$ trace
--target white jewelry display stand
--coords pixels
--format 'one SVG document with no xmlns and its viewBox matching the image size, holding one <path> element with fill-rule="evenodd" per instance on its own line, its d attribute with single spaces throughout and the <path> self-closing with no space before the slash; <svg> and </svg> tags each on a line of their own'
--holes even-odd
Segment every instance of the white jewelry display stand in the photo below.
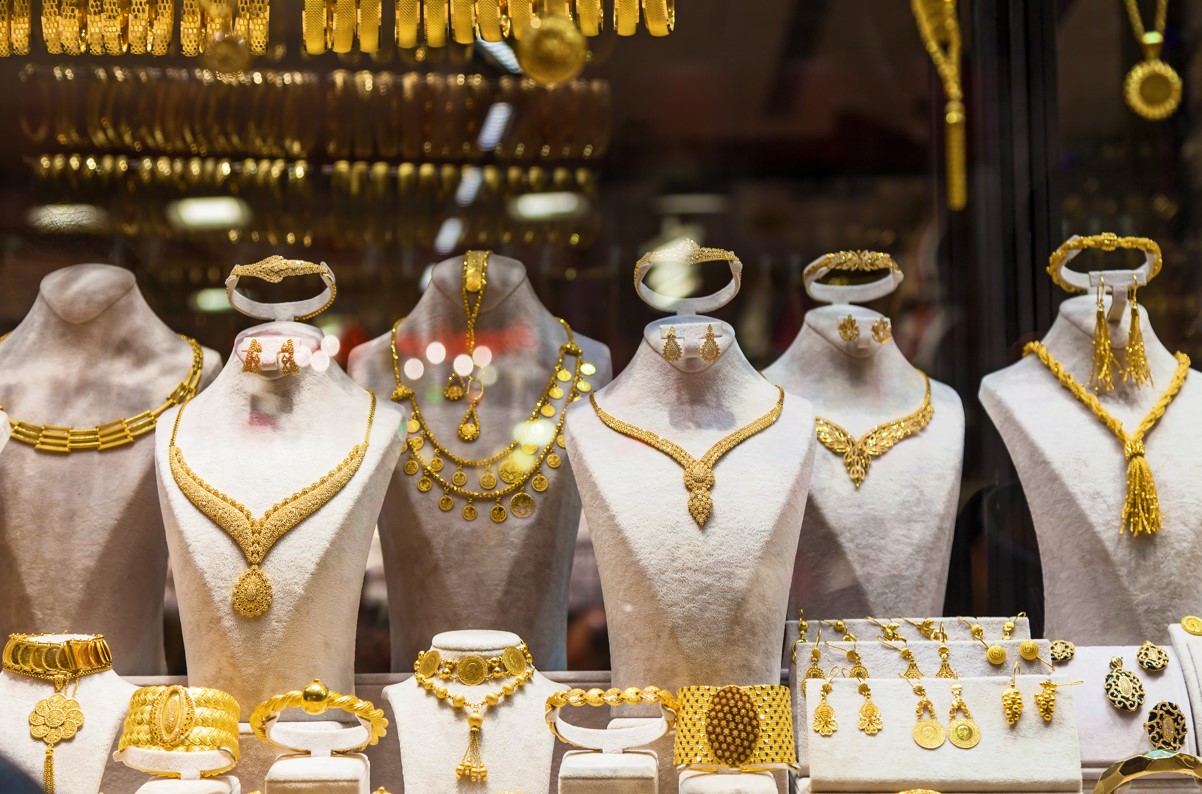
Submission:
<svg viewBox="0 0 1202 794">
<path fill-rule="evenodd" d="M 467 715 L 420 687 L 414 677 L 383 689 L 396 717 L 405 790 L 425 794 L 456 793 L 481 789 L 481 785 L 467 780 L 457 781 L 455 773 L 470 739 Z M 560 687 L 537 672 L 521 689 L 485 711 L 479 742 L 481 755 L 488 770 L 487 789 L 491 791 L 520 791 L 529 794 L 545 794 L 549 791 L 555 739 L 544 722 L 546 699 Z M 473 654 L 488 658 L 500 655 L 504 648 L 518 645 L 522 639 L 510 632 L 465 630 L 441 633 L 430 644 L 446 660 Z M 461 694 L 470 700 L 501 688 L 498 682 L 487 682 L 478 687 L 468 687 L 455 680 L 439 681 L 452 695 Z"/>
<path fill-rule="evenodd" d="M 112 669 L 82 677 L 65 685 L 61 694 L 76 699 L 84 716 L 83 724 L 73 738 L 54 746 L 54 773 L 58 791 L 65 792 L 95 792 L 99 790 L 110 752 L 122 728 L 131 695 L 138 688 L 125 682 Z M 55 694 L 52 682 L 4 671 L 0 675 L 0 752 L 34 781 L 42 781 L 46 744 L 31 737 L 28 718 L 38 702 Z M 64 634 L 46 637 L 49 642 L 86 638 L 87 635 Z"/>
<path fill-rule="evenodd" d="M 0 410 L 0 451 L 1 453 L 9 441 L 10 435 L 8 430 L 9 426 L 9 419 L 7 415 L 4 411 Z"/>
<path fill-rule="evenodd" d="M 1192 704 L 1202 704 L 1202 638 L 1185 632 L 1179 624 L 1172 624 L 1168 628 L 1172 644 L 1172 652 L 1184 681 L 1188 695 L 1188 702 L 1166 698 L 1176 703 L 1193 716 L 1189 724 L 1190 741 L 1195 748 L 1202 746 L 1198 732 L 1202 729 L 1202 715 L 1192 708 Z M 1147 683 L 1141 669 L 1140 677 Z"/>
<path fill-rule="evenodd" d="M 909 615 L 937 614 L 943 605 L 960 484 L 964 443 L 964 416 L 960 398 L 950 386 L 931 381 L 933 417 L 926 427 L 871 461 L 870 471 L 858 490 L 848 474 L 842 455 L 818 445 L 794 577 L 790 605 L 819 616 L 891 613 Z M 857 439 L 879 424 L 906 417 L 922 406 L 926 386 L 921 372 L 908 362 L 891 338 L 883 344 L 874 341 L 870 328 L 882 315 L 861 307 L 842 304 L 809 310 L 798 336 L 780 358 L 763 372 L 766 379 L 813 403 L 815 414 L 839 425 Z M 841 319 L 854 316 L 861 332 L 857 341 L 845 342 L 837 331 Z M 904 565 L 880 565 L 882 559 L 906 560 Z M 881 531 L 880 517 L 889 515 L 888 531 Z"/>
<path fill-rule="evenodd" d="M 536 511 L 529 519 L 510 518 L 503 524 L 493 524 L 484 503 L 473 523 L 461 519 L 461 498 L 450 513 L 438 509 L 439 492 L 419 493 L 415 478 L 398 473 L 389 489 L 379 521 L 389 599 L 393 671 L 406 672 L 429 638 L 440 631 L 486 627 L 512 631 L 525 638 L 536 663 L 544 670 L 565 668 L 568 587 L 580 515 L 579 499 L 566 455 L 559 451 L 564 463 L 559 469 L 542 468 L 551 485 L 545 493 L 535 493 Z M 520 261 L 492 254 L 475 331 L 477 345 L 489 348 L 497 377 L 478 406 L 481 437 L 470 444 L 461 442 L 455 432 L 467 409 L 469 400 L 447 401 L 440 397 L 456 355 L 463 350 L 465 313 L 462 296 L 462 256 L 449 259 L 434 267 L 430 286 L 397 330 L 401 367 L 412 358 L 423 364 L 424 375 L 404 381 L 416 390 L 422 414 L 444 445 L 463 457 L 484 458 L 511 442 L 515 425 L 526 420 L 545 386 L 567 336 L 562 326 L 539 301 Z M 352 350 L 347 368 L 353 379 L 386 400 L 396 387 L 389 333 Z M 595 389 L 612 378 L 609 348 L 572 330 L 577 343 L 598 372 L 588 379 Z M 446 359 L 436 364 L 426 358 L 427 347 L 436 341 L 446 347 Z M 465 572 L 470 572 L 472 587 L 464 587 Z M 475 488 L 475 475 L 469 472 L 469 488 Z M 431 390 L 439 399 L 425 399 Z M 481 591 L 495 596 L 479 599 Z"/>
<path fill-rule="evenodd" d="M 402 445 L 397 435 L 401 416 L 385 401 L 378 401 L 366 456 L 352 479 L 331 500 L 274 543 L 262 566 L 272 582 L 273 601 L 267 614 L 251 620 L 236 613 L 231 604 L 232 588 L 249 566 L 238 544 L 185 497 L 171 474 L 168 451 L 175 411 L 163 415 L 156 438 L 157 474 L 181 617 L 190 679 L 232 693 L 247 716 L 263 699 L 321 678 L 333 691 L 352 692 L 356 620 L 363 574 L 379 508 Z M 190 467 L 211 486 L 244 504 L 255 516 L 327 474 L 364 438 L 371 398 L 333 363 L 323 372 L 304 366 L 299 374 L 272 379 L 242 372 L 242 360 L 235 354 L 210 388 L 187 405 L 176 441 Z M 238 336 L 235 352 L 247 337 L 263 338 L 265 349 L 284 336 L 315 350 L 322 333 L 312 326 L 279 321 L 250 329 Z"/>
<path fill-rule="evenodd" d="M 131 768 L 153 775 L 162 775 L 169 772 L 177 775 L 171 782 L 180 783 L 200 781 L 205 772 L 228 767 L 235 763 L 235 758 L 223 750 L 199 751 L 194 752 L 154 750 L 135 747 L 128 747 L 114 753 L 113 758 Z M 218 781 L 227 779 L 223 777 L 214 777 Z"/>
<path fill-rule="evenodd" d="M 274 762 L 266 777 L 264 794 L 308 794 L 315 791 L 324 794 L 370 794 L 370 767 L 367 757 L 358 753 L 321 757 L 311 757 L 307 755 L 283 756 Z"/>
<path fill-rule="evenodd" d="M 751 772 L 736 774 L 710 773 L 685 771 L 679 775 L 679 794 L 774 794 L 780 790 L 779 782 L 771 772 Z"/>
<path fill-rule="evenodd" d="M 1128 465 L 1120 441 L 1033 355 L 983 379 L 979 397 L 1010 451 L 1030 507 L 1043 563 L 1047 636 L 1070 637 L 1080 645 L 1167 641 L 1165 626 L 1180 617 L 1181 605 L 1202 603 L 1202 579 L 1195 574 L 1202 565 L 1202 546 L 1196 542 L 1202 522 L 1202 504 L 1195 496 L 1202 473 L 1202 456 L 1196 455 L 1198 425 L 1202 418 L 1202 385 L 1194 371 L 1145 441 L 1147 461 L 1153 473 L 1164 518 L 1163 530 L 1150 537 L 1120 534 Z M 1088 385 L 1096 299 L 1087 296 L 1066 300 L 1043 342 L 1053 357 L 1083 386 Z M 1177 366 L 1141 311 L 1141 326 L 1155 386 L 1136 389 L 1116 378 L 1116 390 L 1099 398 L 1103 405 L 1131 434 L 1164 392 Z M 1127 319 L 1110 328 L 1115 348 L 1125 345 Z"/>
<path fill-rule="evenodd" d="M 658 770 L 657 755 L 653 750 L 632 749 L 653 744 L 670 732 L 663 716 L 654 719 L 630 718 L 612 720 L 605 730 L 579 728 L 561 719 L 557 720 L 559 732 L 575 746 L 588 749 L 568 751 L 562 758 L 558 774 L 559 794 L 657 794 Z"/>
<path fill-rule="evenodd" d="M 237 777 L 227 775 L 198 780 L 158 779 L 147 782 L 137 790 L 137 794 L 241 794 L 241 786 Z"/>
<path fill-rule="evenodd" d="M 1058 688 L 1053 721 L 1045 723 L 1031 699 L 1047 676 L 1019 676 L 1017 686 L 1024 698 L 1024 711 L 1017 725 L 1008 725 L 1002 712 L 1001 695 L 1010 684 L 1010 676 L 991 678 L 962 678 L 963 698 L 980 730 L 980 743 L 972 749 L 961 749 L 948 741 L 935 750 L 922 749 L 913 739 L 917 698 L 908 681 L 869 679 L 872 698 L 880 709 L 884 727 L 875 737 L 857 730 L 858 712 L 864 702 L 855 679 L 838 679 L 827 699 L 834 710 L 839 729 L 826 738 L 812 732 L 813 711 L 819 700 L 822 681 L 808 681 L 805 725 L 812 735 L 810 746 L 810 792 L 893 792 L 914 788 L 931 788 L 944 792 L 1044 792 L 1081 790 L 1081 767 L 1072 687 Z M 936 717 L 946 730 L 951 702 L 951 679 L 927 679 L 921 682 L 934 706 Z"/>
<path fill-rule="evenodd" d="M 145 436 L 127 445 L 102 452 L 86 450 L 65 454 L 47 453 L 15 441 L 4 446 L 0 462 L 0 634 L 84 629 L 104 634 L 114 651 L 116 670 L 123 675 L 165 674 L 162 607 L 168 555 L 153 477 L 153 439 Z M 187 376 L 194 360 L 191 347 L 156 316 L 143 298 L 130 271 L 106 265 L 91 264 L 62 268 L 43 278 L 37 299 L 24 320 L 0 346 L 0 403 L 13 418 L 35 423 L 89 428 L 158 407 Z M 201 387 L 212 379 L 221 364 L 215 351 L 205 350 Z M 0 447 L 9 437 L 7 420 L 0 427 Z M 64 581 L 79 582 L 82 586 L 62 587 Z"/>
<path fill-rule="evenodd" d="M 1012 618 L 979 617 L 967 618 L 970 625 L 966 625 L 956 617 L 931 618 L 938 630 L 940 622 L 949 641 L 968 641 L 972 639 L 970 626 L 974 624 L 982 627 L 985 637 L 997 641 L 1002 637 L 1004 623 L 1013 620 L 1012 639 L 1018 640 L 1031 639 L 1029 618 L 1024 617 Z M 866 619 L 849 619 L 844 622 L 848 630 L 860 641 L 875 642 L 883 633 L 880 627 Z M 788 668 L 791 662 L 793 645 L 799 637 L 799 621 L 789 619 L 786 623 L 785 639 L 783 649 L 782 668 Z M 823 630 L 822 638 L 824 642 L 832 641 L 843 645 L 842 634 L 818 620 L 810 619 L 807 640 L 811 642 L 816 641 L 819 625 Z M 883 624 L 893 620 L 901 624 L 898 632 L 909 641 L 924 641 L 924 636 L 915 627 L 900 618 L 879 618 Z M 911 617 L 915 622 L 922 623 L 926 617 Z M 808 657 L 804 666 L 808 665 Z"/>
</svg>

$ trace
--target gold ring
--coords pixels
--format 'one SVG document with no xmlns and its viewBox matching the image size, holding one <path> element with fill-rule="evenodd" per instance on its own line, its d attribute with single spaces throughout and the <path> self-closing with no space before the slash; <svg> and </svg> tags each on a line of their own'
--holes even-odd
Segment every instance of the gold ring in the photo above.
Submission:
<svg viewBox="0 0 1202 794">
<path fill-rule="evenodd" d="M 250 725 L 256 737 L 275 746 L 283 747 L 268 737 L 267 724 L 278 718 L 283 711 L 292 708 L 301 708 L 310 715 L 321 714 L 332 708 L 342 710 L 355 716 L 368 727 L 369 739 L 361 745 L 339 752 L 348 752 L 360 750 L 375 744 L 386 735 L 388 723 L 383 711 L 368 701 L 331 691 L 318 680 L 314 681 L 304 689 L 269 698 L 256 707 L 250 719 Z"/>
</svg>

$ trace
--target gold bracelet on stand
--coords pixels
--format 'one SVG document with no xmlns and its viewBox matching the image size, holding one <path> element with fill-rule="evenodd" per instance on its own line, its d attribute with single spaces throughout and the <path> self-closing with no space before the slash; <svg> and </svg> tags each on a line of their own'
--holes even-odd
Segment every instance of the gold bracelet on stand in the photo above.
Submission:
<svg viewBox="0 0 1202 794">
<path fill-rule="evenodd" d="M 95 55 L 102 55 L 105 51 L 104 22 L 104 0 L 86 0 L 87 6 L 85 32 L 86 30 L 86 46 L 83 51 Z"/>
<path fill-rule="evenodd" d="M 10 27 L 10 8 L 8 0 L 0 0 L 0 57 L 9 57 L 12 53 Z"/>
<path fill-rule="evenodd" d="M 31 33 L 31 0 L 12 0 L 12 6 L 10 20 L 11 29 L 10 36 L 10 48 L 13 55 L 28 55 Z"/>
<path fill-rule="evenodd" d="M 359 0 L 358 25 L 359 48 L 361 52 L 369 54 L 375 53 L 379 50 L 382 9 L 382 0 Z"/>
<path fill-rule="evenodd" d="M 202 777 L 211 777 L 225 773 L 234 767 L 239 759 L 238 703 L 230 694 L 217 689 L 177 686 L 145 686 L 132 694 L 118 745 L 117 757 L 124 756 L 128 750 L 148 751 L 167 765 L 170 753 L 211 753 L 211 768 L 200 772 Z M 179 779 L 180 772 L 154 771 L 156 775 Z"/>
<path fill-rule="evenodd" d="M 661 37 L 669 35 L 674 29 L 675 23 L 675 0 L 643 0 L 643 11 L 646 27 L 652 36 Z"/>
<path fill-rule="evenodd" d="M 151 37 L 150 30 L 150 0 L 131 0 L 128 13 L 128 37 L 129 53 L 137 55 L 146 54 L 149 50 L 149 45 Z"/>
<path fill-rule="evenodd" d="M 287 709 L 300 708 L 310 715 L 322 714 L 330 709 L 339 709 L 357 717 L 367 730 L 368 739 L 353 750 L 360 750 L 375 744 L 386 735 L 388 723 L 383 711 L 368 701 L 331 691 L 319 681 L 315 680 L 302 690 L 295 691 L 269 698 L 258 705 L 252 714 L 249 722 L 254 734 L 261 740 L 276 746 L 283 747 L 269 738 L 269 723 L 277 720 L 281 713 Z"/>
<path fill-rule="evenodd" d="M 319 55 L 326 51 L 327 10 L 325 0 L 303 0 L 302 21 L 302 36 L 306 53 L 313 55 Z"/>
<path fill-rule="evenodd" d="M 501 42 L 510 34 L 510 20 L 508 10 L 508 5 L 500 0 L 479 0 L 476 7 L 476 22 L 480 39 L 489 42 Z M 595 0 L 599 5 L 601 0 Z"/>
<path fill-rule="evenodd" d="M 465 44 L 471 44 L 475 42 L 476 18 L 476 0 L 450 0 L 450 22 L 453 39 L 456 43 Z"/>
<path fill-rule="evenodd" d="M 172 40 L 174 25 L 174 0 L 151 0 L 150 25 L 150 40 L 148 44 L 148 50 L 155 56 L 161 57 L 168 54 Z"/>
<path fill-rule="evenodd" d="M 60 0 L 59 34 L 63 53 L 69 55 L 81 55 L 86 49 L 86 21 L 87 17 L 86 0 Z"/>
<path fill-rule="evenodd" d="M 200 55 L 202 51 L 202 35 L 203 17 L 200 0 L 182 0 L 180 25 L 181 51 L 184 56 L 193 57 Z"/>
<path fill-rule="evenodd" d="M 62 48 L 60 34 L 60 0 L 43 0 L 42 7 L 41 23 L 43 39 L 48 53 L 53 54 L 62 54 Z"/>
<path fill-rule="evenodd" d="M 395 0 L 395 9 L 396 24 L 395 31 L 395 42 L 398 47 L 405 49 L 415 48 L 418 44 L 418 34 L 421 16 L 422 0 Z"/>
<path fill-rule="evenodd" d="M 257 55 L 266 55 L 269 43 L 270 11 L 269 0 L 249 0 L 239 14 L 246 19 L 247 39 L 251 53 Z"/>
<path fill-rule="evenodd" d="M 578 25 L 583 35 L 590 37 L 597 36 L 602 32 L 604 16 L 603 7 L 604 0 L 576 0 L 576 16 Z"/>
<path fill-rule="evenodd" d="M 103 13 L 104 23 L 103 28 L 104 54 L 116 56 L 124 54 L 128 48 L 128 3 L 121 0 L 103 0 Z"/>
<path fill-rule="evenodd" d="M 618 36 L 631 36 L 636 35 L 640 18 L 640 0 L 614 0 L 614 27 Z"/>
<path fill-rule="evenodd" d="M 424 26 L 425 42 L 429 47 L 440 48 L 446 46 L 448 39 L 449 13 L 449 0 L 423 0 L 424 10 Z"/>
<path fill-rule="evenodd" d="M 511 25 L 512 34 L 515 39 L 520 41 L 527 34 L 536 18 L 536 6 L 537 0 L 510 0 L 508 8 Z"/>
<path fill-rule="evenodd" d="M 331 29 L 332 39 L 332 50 L 336 53 L 344 54 L 352 51 L 354 46 L 357 13 L 356 0 L 333 0 L 334 5 Z"/>
</svg>

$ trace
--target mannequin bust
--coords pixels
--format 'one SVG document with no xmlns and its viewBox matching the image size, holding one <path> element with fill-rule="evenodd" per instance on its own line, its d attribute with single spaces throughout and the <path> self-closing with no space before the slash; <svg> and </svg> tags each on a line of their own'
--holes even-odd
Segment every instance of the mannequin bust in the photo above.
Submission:
<svg viewBox="0 0 1202 794">
<path fill-rule="evenodd" d="M 486 708 L 479 738 L 480 755 L 487 770 L 487 791 L 521 791 L 530 794 L 545 794 L 549 791 L 555 738 L 546 728 L 544 717 L 546 699 L 561 687 L 536 672 L 525 685 L 494 707 Z M 467 781 L 456 781 L 456 769 L 468 744 L 469 730 L 466 714 L 422 688 L 413 677 L 387 688 L 382 692 L 396 714 L 405 790 L 449 794 L 479 787 Z M 501 655 L 506 647 L 515 647 L 523 640 L 510 632 L 463 630 L 443 633 L 434 637 L 430 647 L 438 652 L 443 660 L 456 659 L 472 654 L 488 658 Z M 474 688 L 453 680 L 438 679 L 451 696 L 462 694 L 469 702 L 501 689 L 502 681 L 488 681 Z"/>
<path fill-rule="evenodd" d="M 123 675 L 164 675 L 162 604 L 167 565 L 167 550 L 153 479 L 153 439 L 143 436 L 126 445 L 103 451 L 81 450 L 63 454 L 41 451 L 18 440 L 6 445 L 0 458 L 0 636 L 13 632 L 42 632 L 84 627 L 105 635 L 114 651 L 116 670 Z M 192 348 L 151 311 L 128 269 L 88 263 L 60 269 L 45 277 L 31 311 L 0 347 L 0 402 L 13 420 L 81 428 L 92 427 L 159 407 L 188 375 L 193 362 Z M 212 380 L 221 365 L 217 353 L 205 349 L 200 388 Z M 7 440 L 8 422 L 0 433 Z M 66 580 L 82 586 L 63 587 Z"/>
<path fill-rule="evenodd" d="M 277 540 L 260 565 L 272 584 L 272 602 L 265 614 L 250 618 L 234 610 L 230 594 L 250 567 L 240 545 L 185 497 L 173 475 L 169 451 L 176 411 L 163 416 L 156 439 L 158 481 L 178 597 L 190 679 L 230 692 L 248 715 L 261 700 L 318 677 L 335 691 L 352 692 L 356 618 L 363 574 L 379 508 L 401 447 L 397 432 L 401 417 L 388 403 L 377 401 L 365 456 L 352 477 L 331 499 Z M 285 337 L 307 351 L 317 350 L 323 334 L 312 326 L 289 322 L 273 322 L 246 330 L 237 339 L 233 356 L 208 391 L 185 406 L 175 441 L 189 468 L 210 486 L 242 504 L 257 518 L 278 501 L 321 480 L 364 440 L 372 398 L 333 363 L 323 371 L 304 365 L 297 374 L 283 375 L 264 366 L 264 376 L 243 372 L 243 358 L 250 339 L 261 341 L 265 365 Z"/>
<path fill-rule="evenodd" d="M 701 527 L 691 514 L 681 466 L 659 450 L 608 428 L 587 401 L 570 408 L 566 427 L 569 450 L 596 552 L 608 614 L 614 687 L 653 685 L 674 690 L 687 684 L 746 685 L 780 681 L 779 645 L 785 625 L 789 588 L 815 452 L 812 408 L 806 400 L 789 395 L 775 423 L 737 445 L 715 464 L 711 514 Z M 683 316 L 650 323 L 630 365 L 596 396 L 598 404 L 611 416 L 667 438 L 697 457 L 715 442 L 765 416 L 777 404 L 781 394 L 750 365 L 736 343 L 733 327 L 706 317 Z M 712 363 L 699 355 L 706 328 L 713 325 L 720 354 Z M 671 363 L 661 354 L 670 327 L 683 354 Z"/>
<path fill-rule="evenodd" d="M 459 512 L 466 502 L 457 496 L 450 512 L 439 510 L 439 489 L 423 494 L 416 489 L 417 478 L 398 474 L 391 483 L 379 521 L 392 627 L 392 670 L 408 672 L 416 655 L 436 632 L 480 626 L 513 631 L 525 638 L 540 669 L 565 668 L 568 586 L 580 514 L 579 498 L 566 456 L 556 447 L 564 465 L 557 469 L 542 468 L 551 486 L 536 496 L 536 512 L 526 520 L 510 515 L 504 525 L 491 522 L 485 502 L 476 521 L 465 521 Z M 568 335 L 553 315 L 541 304 L 520 262 L 491 254 L 475 330 L 477 349 L 488 347 L 497 376 L 478 406 L 480 437 L 472 443 L 462 442 L 455 432 L 470 401 L 441 398 L 454 358 L 464 350 L 463 256 L 447 259 L 434 267 L 430 287 L 396 330 L 402 367 L 409 358 L 420 362 L 433 342 L 445 345 L 446 359 L 438 363 L 425 362 L 421 377 L 405 377 L 405 383 L 415 390 L 422 415 L 442 444 L 459 455 L 480 460 L 511 443 L 515 426 L 528 419 L 549 378 Z M 396 387 L 389 333 L 353 349 L 347 370 L 355 381 L 386 399 Z M 574 332 L 575 340 L 597 372 L 586 379 L 595 389 L 611 379 L 611 355 L 605 346 Z M 469 471 L 469 487 L 475 487 L 475 475 Z M 569 369 L 575 365 L 570 356 L 563 361 Z M 409 402 L 400 404 L 408 419 Z"/>
<path fill-rule="evenodd" d="M 925 427 L 872 461 L 867 475 L 858 489 L 849 475 L 842 456 L 819 445 L 802 532 L 807 541 L 799 546 L 790 604 L 818 616 L 877 614 L 927 615 L 942 612 L 960 483 L 964 441 L 964 415 L 960 398 L 951 387 L 931 381 L 931 403 L 935 413 Z M 883 316 L 866 308 L 844 304 L 819 307 L 808 312 L 798 336 L 780 358 L 763 372 L 766 378 L 814 404 L 816 414 L 840 426 L 858 440 L 878 425 L 910 415 L 922 406 L 926 385 L 923 374 L 907 361 L 891 337 L 883 343 L 876 342 L 869 329 Z M 840 338 L 839 323 L 849 315 L 856 320 L 861 334 L 851 343 Z M 880 532 L 880 517 L 889 515 L 888 532 Z M 881 564 L 882 560 L 906 561 L 904 565 Z"/>
<path fill-rule="evenodd" d="M 1194 485 L 1202 475 L 1199 422 L 1202 417 L 1202 385 L 1193 371 L 1145 440 L 1147 461 L 1153 473 L 1164 518 L 1163 529 L 1153 536 L 1132 537 L 1119 531 L 1126 489 L 1127 463 L 1121 441 L 1059 382 L 1038 357 L 1031 355 L 983 379 L 979 397 L 1006 444 L 1027 495 L 1045 571 L 1054 573 L 1045 577 L 1046 636 L 1070 636 L 1081 645 L 1138 645 L 1144 640 L 1165 641 L 1166 625 L 1179 619 L 1182 605 L 1202 601 L 1202 583 L 1194 573 L 1202 559 L 1196 539 L 1202 520 L 1202 501 Z M 1157 337 L 1143 311 L 1140 321 L 1154 386 L 1137 389 L 1115 377 L 1115 390 L 1097 397 L 1105 409 L 1132 434 L 1171 382 L 1178 363 Z M 1082 385 L 1088 385 L 1091 369 L 1091 347 L 1095 317 L 1095 297 L 1085 295 L 1062 302 L 1058 317 L 1042 341 L 1051 355 Z M 1127 337 L 1126 320 L 1111 325 L 1112 346 L 1122 348 Z"/>
</svg>

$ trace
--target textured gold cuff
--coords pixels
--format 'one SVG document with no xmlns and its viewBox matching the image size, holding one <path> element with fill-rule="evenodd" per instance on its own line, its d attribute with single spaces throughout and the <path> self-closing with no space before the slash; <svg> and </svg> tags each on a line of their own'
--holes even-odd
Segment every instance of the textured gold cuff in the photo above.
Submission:
<svg viewBox="0 0 1202 794">
<path fill-rule="evenodd" d="M 502 0 L 478 0 L 476 7 L 476 23 L 480 38 L 489 42 L 502 42 L 510 33 L 510 22 L 507 3 Z M 594 0 L 599 4 L 601 0 Z"/>
<path fill-rule="evenodd" d="M 318 55 L 326 52 L 326 36 L 327 14 L 325 0 L 303 0 L 302 23 L 302 36 L 306 53 L 313 55 Z"/>
<path fill-rule="evenodd" d="M 353 51 L 356 28 L 356 0 L 334 0 L 334 7 L 332 27 L 332 35 L 333 39 L 332 50 L 336 53 L 344 54 Z"/>
<path fill-rule="evenodd" d="M 139 689 L 132 696 L 118 747 L 118 753 L 130 748 L 160 752 L 224 752 L 231 762 L 222 767 L 201 772 L 204 777 L 222 774 L 235 766 L 239 758 L 239 705 L 232 696 L 221 690 L 207 688 L 175 686 L 152 686 Z M 179 777 L 177 772 L 155 772 L 162 776 Z"/>
<path fill-rule="evenodd" d="M 360 0 L 358 12 L 358 34 L 360 51 L 369 54 L 379 51 L 382 6 L 382 0 Z"/>
<path fill-rule="evenodd" d="M 62 52 L 69 55 L 80 55 L 85 51 L 86 39 L 85 21 L 87 17 L 85 0 L 61 0 L 59 22 L 59 38 Z"/>
<path fill-rule="evenodd" d="M 172 40 L 174 23 L 174 0 L 152 0 L 150 7 L 150 38 L 146 48 L 155 56 L 167 56 Z"/>
<path fill-rule="evenodd" d="M 395 41 L 398 47 L 406 49 L 415 48 L 418 44 L 418 32 L 421 14 L 421 0 L 396 0 L 395 5 L 396 26 L 395 33 Z"/>
<path fill-rule="evenodd" d="M 1050 256 L 1047 271 L 1054 282 L 1064 290 L 1073 293 L 1083 293 L 1087 290 L 1069 283 L 1061 273 L 1065 263 L 1079 252 L 1086 249 L 1095 249 L 1111 253 L 1117 249 L 1138 250 L 1146 254 L 1151 262 L 1145 283 L 1149 282 L 1159 274 L 1163 263 L 1161 250 L 1158 244 L 1151 239 L 1139 237 L 1121 237 L 1113 233 L 1107 232 L 1094 235 L 1074 237 L 1061 244 Z"/>
<path fill-rule="evenodd" d="M 476 12 L 476 0 L 450 0 L 450 23 L 454 42 L 462 44 L 472 44 L 475 40 Z"/>
<path fill-rule="evenodd" d="M 199 55 L 201 51 L 201 35 L 203 16 L 199 0 L 182 0 L 180 25 L 181 51 L 184 56 L 194 57 Z"/>
<path fill-rule="evenodd" d="M 60 36 L 60 5 L 59 0 L 43 0 L 42 7 L 41 23 L 43 39 L 49 54 L 62 54 L 62 48 Z"/>
<path fill-rule="evenodd" d="M 28 55 L 29 47 L 31 32 L 31 0 L 13 0 L 10 23 L 11 27 L 10 38 L 10 48 L 13 55 Z"/>
<path fill-rule="evenodd" d="M 149 51 L 150 33 L 150 0 L 131 0 L 128 15 L 128 37 L 129 53 L 134 54 L 145 54 Z"/>
<path fill-rule="evenodd" d="M 346 752 L 361 750 L 370 745 L 375 745 L 387 732 L 388 721 L 384 716 L 383 710 L 376 708 L 371 702 L 362 700 L 354 696 L 332 692 L 319 681 L 315 680 L 304 689 L 290 692 L 267 699 L 256 707 L 250 718 L 250 725 L 257 738 L 276 746 L 283 747 L 269 738 L 267 732 L 268 723 L 278 718 L 283 711 L 292 708 L 301 708 L 308 714 L 315 715 L 323 713 L 329 709 L 338 709 L 351 714 L 367 724 L 369 740 L 360 746 L 341 751 Z"/>
<path fill-rule="evenodd" d="M 643 0 L 643 10 L 646 27 L 652 36 L 660 37 L 669 35 L 674 29 L 675 23 L 675 0 Z"/>
<path fill-rule="evenodd" d="M 104 55 L 105 49 L 104 0 L 87 0 L 86 23 L 85 27 L 86 35 L 86 47 L 84 51 L 94 55 Z"/>
<path fill-rule="evenodd" d="M 776 685 L 741 686 L 696 686 L 682 688 L 677 694 L 677 711 L 674 762 L 678 767 L 712 771 L 727 769 L 750 771 L 797 766 L 789 692 L 787 687 Z"/>
<path fill-rule="evenodd" d="M 618 36 L 631 36 L 636 34 L 640 17 L 640 0 L 614 0 L 614 27 Z"/>
<path fill-rule="evenodd" d="M 10 22 L 10 8 L 8 0 L 0 0 L 0 57 L 9 57 L 12 53 L 11 45 Z"/>
<path fill-rule="evenodd" d="M 447 42 L 449 15 L 449 0 L 424 0 L 424 27 L 425 41 L 428 46 L 437 48 L 445 46 Z"/>
<path fill-rule="evenodd" d="M 583 35 L 591 37 L 599 35 L 603 28 L 603 0 L 576 0 L 576 16 L 579 27 Z"/>
</svg>

